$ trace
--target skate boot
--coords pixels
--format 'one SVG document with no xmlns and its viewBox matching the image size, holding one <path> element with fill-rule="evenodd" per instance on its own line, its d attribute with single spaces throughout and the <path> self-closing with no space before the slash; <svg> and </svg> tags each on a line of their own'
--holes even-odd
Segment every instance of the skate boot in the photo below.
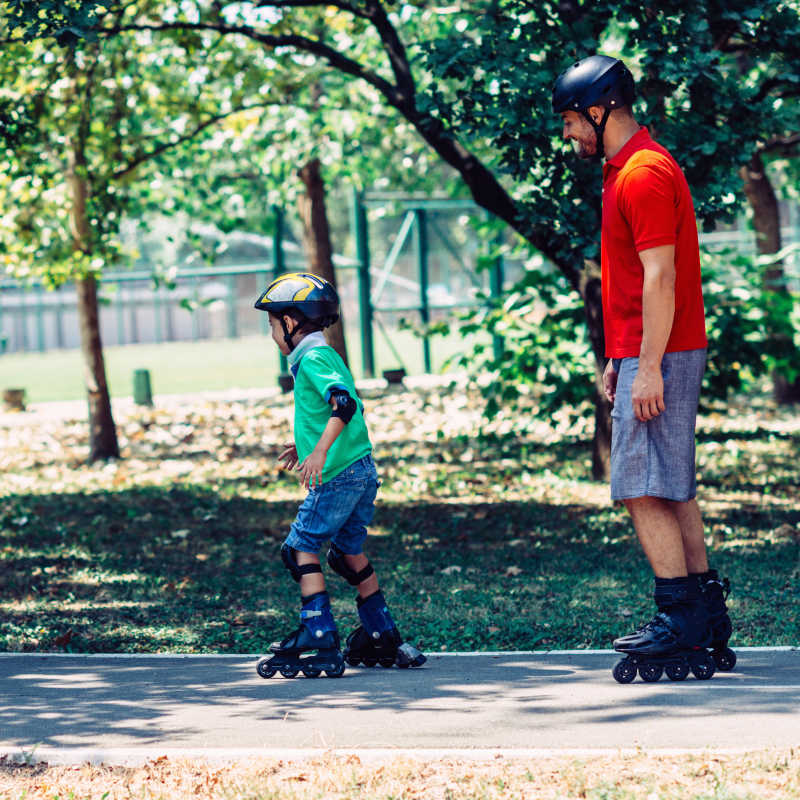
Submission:
<svg viewBox="0 0 800 800">
<path fill-rule="evenodd" d="M 348 664 L 355 666 L 362 664 L 367 667 L 373 667 L 377 664 L 389 669 L 396 664 L 399 668 L 418 667 L 426 661 L 426 657 L 416 648 L 402 639 L 387 608 L 382 592 L 378 591 L 365 598 L 357 598 L 358 610 L 362 625 L 355 629 L 347 638 L 344 650 L 344 657 Z"/>
<path fill-rule="evenodd" d="M 297 629 L 279 643 L 273 643 L 269 648 L 272 655 L 263 657 L 257 664 L 257 672 L 263 679 L 272 678 L 278 670 L 284 678 L 294 678 L 301 670 L 306 677 L 318 678 L 324 670 L 328 677 L 339 677 L 345 672 L 345 664 L 340 648 L 339 636 L 330 608 L 330 601 L 327 592 L 320 592 L 302 599 L 303 605 L 300 613 L 301 623 Z M 304 652 L 313 654 L 303 656 Z"/>
<path fill-rule="evenodd" d="M 657 682 L 665 671 L 669 680 L 678 681 L 685 680 L 690 670 L 698 680 L 709 680 L 715 672 L 715 661 L 707 649 L 712 639 L 709 618 L 696 583 L 687 578 L 671 579 L 656 578 L 655 600 L 658 612 L 653 619 L 637 631 L 614 641 L 614 649 L 627 655 L 616 664 L 612 674 L 619 683 L 632 683 L 637 673 L 645 682 Z"/>
<path fill-rule="evenodd" d="M 737 660 L 735 652 L 727 646 L 732 632 L 732 624 L 727 611 L 726 601 L 730 592 L 730 581 L 726 578 L 720 579 L 716 570 L 709 570 L 708 572 L 696 575 L 701 594 L 710 618 L 712 633 L 711 648 L 716 667 L 720 671 L 731 671 L 735 666 Z"/>
</svg>

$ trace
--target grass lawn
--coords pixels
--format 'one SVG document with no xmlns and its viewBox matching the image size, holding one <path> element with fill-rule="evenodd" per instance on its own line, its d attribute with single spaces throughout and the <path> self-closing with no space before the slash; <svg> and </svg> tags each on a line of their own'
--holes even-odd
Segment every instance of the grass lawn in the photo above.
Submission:
<svg viewBox="0 0 800 800">
<path fill-rule="evenodd" d="M 289 435 L 291 395 L 235 402 L 172 399 L 151 409 L 132 408 L 116 417 L 124 459 L 110 464 L 83 465 L 88 449 L 85 421 L 34 414 L 0 415 L 0 650 L 96 652 L 264 652 L 269 643 L 296 626 L 298 592 L 277 553 L 303 493 L 293 476 L 278 470 L 275 458 Z M 367 549 L 402 632 L 425 650 L 601 648 L 650 617 L 651 579 L 625 513 L 607 501 L 607 486 L 590 480 L 589 445 L 581 428 L 555 431 L 534 424 L 526 434 L 503 435 L 511 421 L 499 415 L 489 427 L 481 418 L 478 400 L 459 386 L 421 383 L 416 389 L 366 396 L 367 416 L 384 484 Z M 797 487 L 800 426 L 797 416 L 749 398 L 734 408 L 701 419 L 698 448 L 701 495 L 713 565 L 732 580 L 733 645 L 797 645 L 800 598 L 800 506 Z M 344 634 L 357 622 L 352 588 L 333 575 L 330 584 L 335 613 Z"/>
<path fill-rule="evenodd" d="M 277 349 L 268 335 L 235 339 L 131 345 L 104 348 L 107 377 L 112 398 L 132 396 L 134 370 L 142 368 L 150 370 L 153 393 L 162 395 L 243 388 L 275 387 L 280 369 Z M 22 353 L 0 354 L 0 388 L 25 388 L 28 403 L 85 399 L 86 393 L 83 378 L 84 372 L 80 350 L 53 350 L 43 353 Z M 393 330 L 392 343 L 400 355 L 408 375 L 423 373 L 422 342 L 410 330 Z M 455 334 L 445 337 L 437 335 L 432 352 L 432 370 L 440 371 L 447 359 L 471 346 L 469 341 Z M 398 361 L 383 335 L 376 333 L 375 342 L 376 373 L 398 366 Z M 361 346 L 357 335 L 348 338 L 348 353 L 355 376 L 362 377 Z"/>
</svg>

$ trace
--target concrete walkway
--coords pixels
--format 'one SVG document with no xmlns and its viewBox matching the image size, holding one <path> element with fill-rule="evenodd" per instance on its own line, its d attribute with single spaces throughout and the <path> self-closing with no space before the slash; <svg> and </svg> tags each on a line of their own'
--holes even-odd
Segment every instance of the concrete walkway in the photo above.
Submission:
<svg viewBox="0 0 800 800">
<path fill-rule="evenodd" d="M 163 754 L 214 755 L 290 753 L 311 749 L 358 750 L 514 751 L 603 751 L 641 747 L 650 750 L 754 749 L 800 745 L 800 649 L 753 649 L 738 649 L 739 662 L 734 673 L 718 673 L 709 681 L 672 682 L 617 684 L 609 673 L 618 656 L 610 652 L 463 654 L 434 654 L 421 670 L 349 668 L 341 679 L 262 679 L 255 673 L 255 658 L 247 656 L 132 656 L 0 655 L 0 754 L 26 755 L 49 761 L 140 761 Z"/>
</svg>

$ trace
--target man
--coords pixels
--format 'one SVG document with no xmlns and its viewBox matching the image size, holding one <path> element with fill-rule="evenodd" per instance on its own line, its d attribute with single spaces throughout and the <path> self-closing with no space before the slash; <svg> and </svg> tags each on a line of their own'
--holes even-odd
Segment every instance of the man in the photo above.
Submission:
<svg viewBox="0 0 800 800">
<path fill-rule="evenodd" d="M 635 95 L 633 77 L 622 61 L 596 54 L 574 64 L 559 76 L 553 91 L 553 110 L 562 115 L 564 139 L 571 140 L 579 158 L 604 159 L 601 252 L 602 292 L 607 363 L 603 380 L 605 393 L 614 406 L 612 414 L 611 499 L 624 502 L 655 576 L 656 617 L 641 629 L 614 642 L 615 649 L 631 654 L 656 658 L 713 645 L 719 669 L 732 669 L 736 655 L 725 649 L 731 628 L 725 605 L 727 587 L 708 566 L 701 515 L 696 500 L 695 459 L 695 424 L 707 348 L 696 221 L 689 187 L 676 161 L 634 118 L 631 108 Z M 642 659 L 632 662 L 646 680 L 662 673 L 660 667 L 642 671 Z M 689 669 L 668 670 L 668 675 L 678 680 Z"/>
</svg>

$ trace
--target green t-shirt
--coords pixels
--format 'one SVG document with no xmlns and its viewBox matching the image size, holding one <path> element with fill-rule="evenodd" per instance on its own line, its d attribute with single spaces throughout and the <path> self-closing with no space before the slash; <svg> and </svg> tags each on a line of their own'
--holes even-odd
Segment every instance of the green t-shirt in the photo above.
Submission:
<svg viewBox="0 0 800 800">
<path fill-rule="evenodd" d="M 295 374 L 295 406 L 294 429 L 295 442 L 300 463 L 308 457 L 318 442 L 331 416 L 330 394 L 335 387 L 344 388 L 356 400 L 357 410 L 329 449 L 322 474 L 322 483 L 329 481 L 348 466 L 371 452 L 372 448 L 364 418 L 362 402 L 358 397 L 352 375 L 337 352 L 327 344 L 313 347 L 302 353 L 292 369 Z"/>
</svg>

